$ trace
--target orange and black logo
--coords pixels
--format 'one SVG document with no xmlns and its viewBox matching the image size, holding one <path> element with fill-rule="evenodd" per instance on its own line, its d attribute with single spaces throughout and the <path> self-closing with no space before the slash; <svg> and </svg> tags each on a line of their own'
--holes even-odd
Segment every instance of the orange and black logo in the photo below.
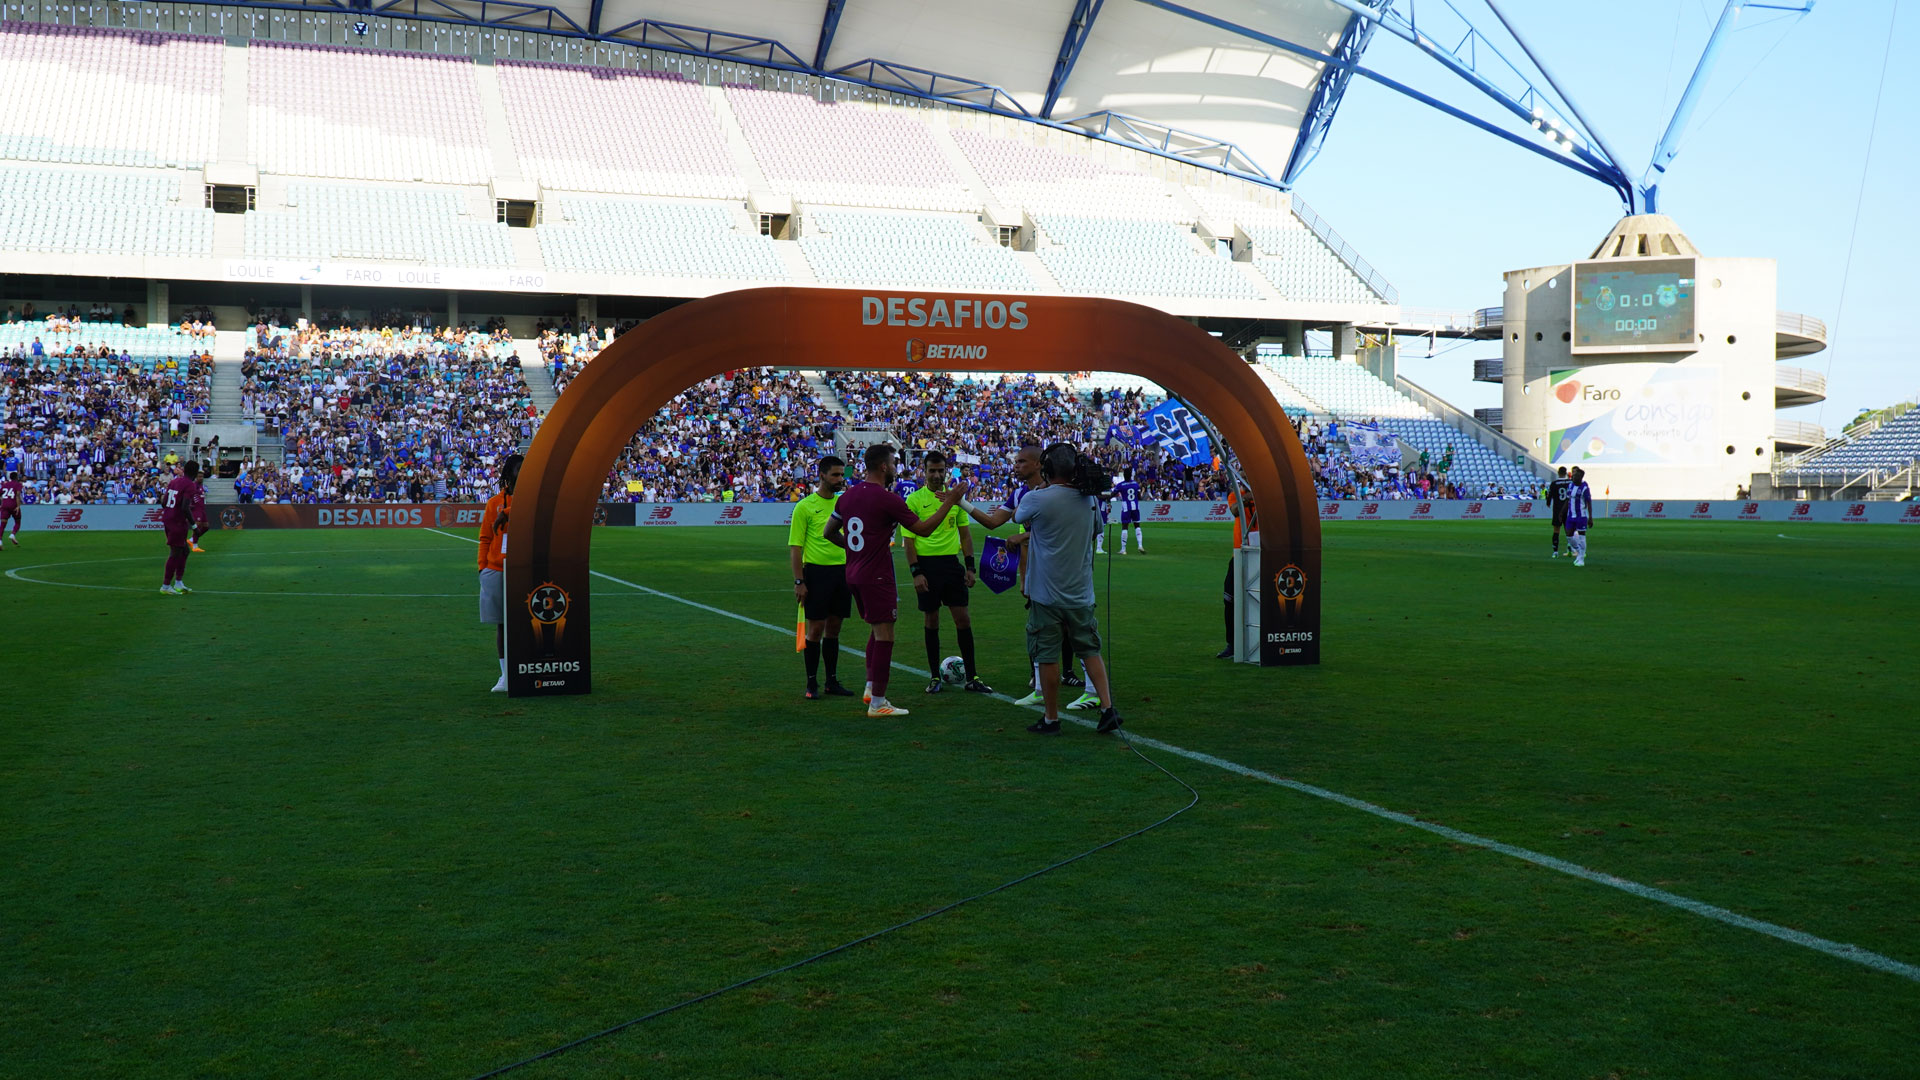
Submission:
<svg viewBox="0 0 1920 1080">
<path fill-rule="evenodd" d="M 529 594 L 527 604 L 530 616 L 538 623 L 547 624 L 561 623 L 565 618 L 570 602 L 567 592 L 550 582 L 541 585 Z"/>
<path fill-rule="evenodd" d="M 593 516 L 593 524 L 597 526 L 602 526 L 607 524 L 607 507 L 603 504 L 597 504 Z"/>
<path fill-rule="evenodd" d="M 1278 597 L 1284 602 L 1298 601 L 1304 594 L 1308 583 L 1306 574 L 1296 565 L 1290 563 L 1281 569 L 1275 576 L 1275 586 Z"/>
<path fill-rule="evenodd" d="M 220 521 L 223 530 L 236 530 L 244 528 L 245 522 L 245 514 L 241 507 L 234 505 L 229 505 L 222 510 Z"/>
<path fill-rule="evenodd" d="M 927 347 L 926 342 L 918 338 L 910 338 L 906 344 L 906 363 L 918 365 L 927 359 Z"/>
</svg>

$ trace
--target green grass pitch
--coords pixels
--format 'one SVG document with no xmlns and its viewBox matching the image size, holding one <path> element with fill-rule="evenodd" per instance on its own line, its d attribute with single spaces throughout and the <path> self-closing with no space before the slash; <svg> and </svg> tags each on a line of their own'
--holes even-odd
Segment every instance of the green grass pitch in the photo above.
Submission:
<svg viewBox="0 0 1920 1080">
<path fill-rule="evenodd" d="M 1025 734 L 1031 712 L 969 695 L 923 698 L 920 679 L 895 672 L 908 720 L 873 722 L 844 701 L 802 702 L 799 659 L 786 636 L 603 581 L 596 584 L 596 694 L 514 702 L 495 694 L 491 633 L 475 622 L 473 546 L 445 533 L 401 531 L 214 533 L 191 565 L 192 597 L 158 596 L 163 547 L 156 535 L 29 535 L 0 562 L 5 685 L 0 747 L 0 1075 L 11 1077 L 467 1077 L 980 891 L 1169 814 L 1188 796 L 1117 743 L 1077 727 L 1055 740 Z M 1267 671 L 1217 662 L 1225 530 L 1163 526 L 1113 568 L 1111 654 L 1127 730 L 1903 961 L 1920 964 L 1920 719 L 1911 682 L 1920 656 L 1920 534 L 1876 528 L 1602 522 L 1584 570 L 1550 559 L 1541 525 L 1339 524 L 1326 531 L 1324 665 Z M 1159 830 L 938 919 L 524 1069 L 516 1077 L 1909 1077 L 1920 1075 L 1920 983 L 1184 758 L 1147 751 L 1200 790 L 1201 805 Z M 771 529 L 598 532 L 598 570 L 779 627 L 793 625 L 783 536 Z M 1003 691 L 1024 692 L 1018 602 L 980 591 L 976 608 L 984 677 Z M 896 659 L 924 665 L 917 623 L 905 623 Z"/>
</svg>

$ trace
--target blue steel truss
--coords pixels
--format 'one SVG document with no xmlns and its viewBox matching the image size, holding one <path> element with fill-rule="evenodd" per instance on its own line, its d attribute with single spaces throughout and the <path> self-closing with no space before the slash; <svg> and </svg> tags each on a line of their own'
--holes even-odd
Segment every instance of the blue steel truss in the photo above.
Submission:
<svg viewBox="0 0 1920 1080">
<path fill-rule="evenodd" d="M 1052 71 L 1040 115 L 1050 119 L 1058 100 L 1088 38 L 1105 0 L 1077 0 Z"/>
<path fill-rule="evenodd" d="M 1102 138 L 1152 150 L 1162 155 L 1201 164 L 1209 164 L 1224 171 L 1272 183 L 1272 178 L 1235 144 L 1129 115 L 1103 110 L 1067 120 L 1062 124 Z"/>
<path fill-rule="evenodd" d="M 1032 119 L 1031 114 L 1003 89 L 993 84 L 872 58 L 868 58 L 822 73 L 825 77 L 860 83 L 877 88 L 895 91 L 930 100 L 962 105 L 1023 119 Z"/>
<path fill-rule="evenodd" d="M 1327 67 L 1316 85 L 1281 178 L 1283 184 L 1291 186 L 1306 167 L 1319 153 L 1357 63 L 1378 23 L 1356 16 L 1351 17 L 1333 52 L 1338 62 Z M 1374 6 L 1383 6 L 1392 0 L 1370 0 Z"/>
<path fill-rule="evenodd" d="M 824 69 L 833 40 L 844 8 L 845 0 L 828 0 L 824 14 L 813 66 L 817 69 Z"/>
</svg>

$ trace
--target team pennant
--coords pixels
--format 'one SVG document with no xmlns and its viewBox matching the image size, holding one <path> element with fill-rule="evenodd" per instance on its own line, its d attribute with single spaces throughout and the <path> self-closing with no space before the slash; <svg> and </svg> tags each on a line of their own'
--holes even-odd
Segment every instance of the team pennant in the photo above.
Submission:
<svg viewBox="0 0 1920 1080">
<path fill-rule="evenodd" d="M 977 578 L 996 594 L 1003 592 L 1017 584 L 1020 561 L 1019 551 L 1008 546 L 1003 538 L 995 536 L 986 538 Z"/>
</svg>

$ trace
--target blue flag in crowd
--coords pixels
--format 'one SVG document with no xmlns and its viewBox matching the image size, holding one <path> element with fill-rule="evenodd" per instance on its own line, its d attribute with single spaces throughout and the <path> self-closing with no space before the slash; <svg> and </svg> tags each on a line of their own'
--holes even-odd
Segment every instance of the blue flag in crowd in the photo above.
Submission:
<svg viewBox="0 0 1920 1080">
<path fill-rule="evenodd" d="M 995 594 L 1003 593 L 1017 583 L 1020 554 L 1018 550 L 1010 548 L 1002 537 L 991 536 L 986 538 L 977 576 Z"/>
<path fill-rule="evenodd" d="M 1180 460 L 1184 465 L 1195 466 L 1209 464 L 1213 455 L 1208 434 L 1196 415 L 1186 405 L 1170 398 L 1145 415 L 1146 429 L 1139 439 L 1140 445 L 1155 448 Z"/>
</svg>

